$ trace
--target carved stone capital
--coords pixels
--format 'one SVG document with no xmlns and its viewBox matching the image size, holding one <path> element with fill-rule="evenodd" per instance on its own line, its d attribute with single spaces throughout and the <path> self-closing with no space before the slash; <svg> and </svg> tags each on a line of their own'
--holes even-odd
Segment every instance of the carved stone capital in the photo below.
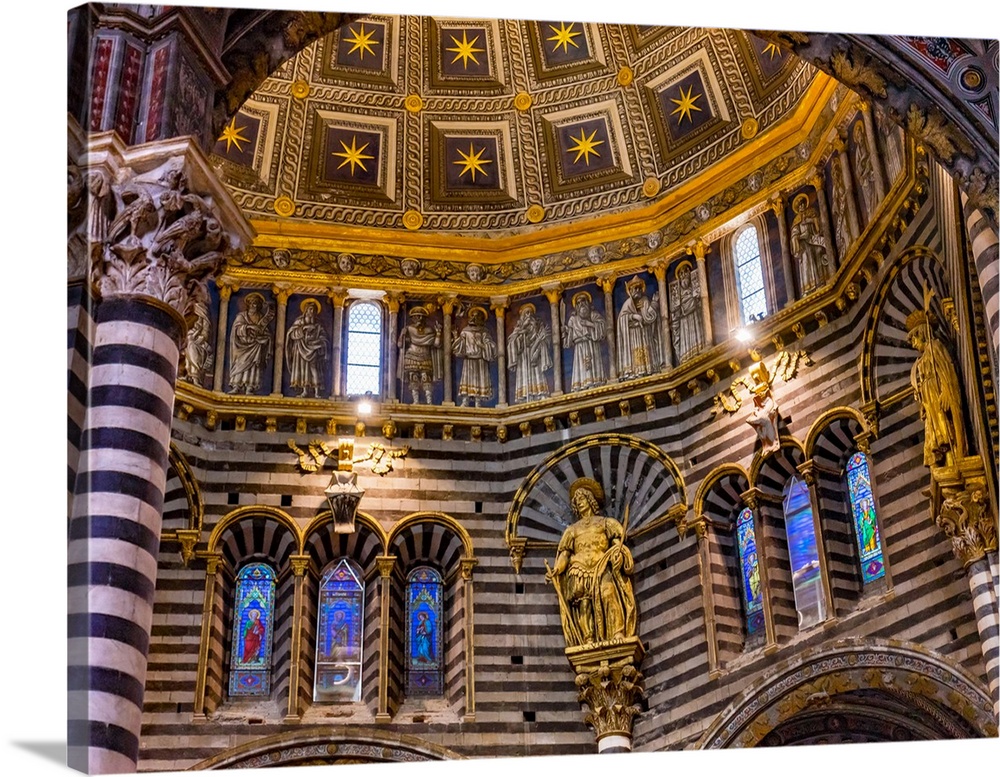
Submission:
<svg viewBox="0 0 1000 777">
<path fill-rule="evenodd" d="M 205 555 L 206 567 L 206 576 L 215 576 L 225 564 L 224 556 L 220 553 Z"/>
<path fill-rule="evenodd" d="M 800 463 L 797 467 L 798 472 L 802 475 L 807 485 L 811 486 L 816 483 L 816 473 L 815 464 L 811 458 Z"/>
<path fill-rule="evenodd" d="M 567 650 L 567 656 L 577 673 L 575 682 L 578 692 L 578 701 L 587 707 L 584 719 L 593 729 L 600 748 L 600 741 L 607 737 L 623 737 L 631 741 L 633 721 L 640 712 L 639 701 L 645 696 L 644 679 L 638 667 L 644 654 L 641 642 L 634 637 L 616 644 L 574 652 Z"/>
<path fill-rule="evenodd" d="M 335 308 L 343 308 L 348 297 L 348 293 L 346 289 L 342 288 L 335 288 L 328 291 L 328 296 Z"/>
<path fill-rule="evenodd" d="M 760 491 L 756 488 L 752 488 L 742 493 L 740 496 L 745 506 L 754 511 L 758 509 L 760 501 Z"/>
<path fill-rule="evenodd" d="M 377 556 L 376 561 L 377 567 L 382 578 L 390 578 L 395 566 L 396 560 L 396 556 Z"/>
<path fill-rule="evenodd" d="M 510 557 L 514 568 L 515 574 L 520 574 L 526 547 L 526 538 L 514 537 L 508 541 Z"/>
<path fill-rule="evenodd" d="M 206 284 L 224 265 L 227 257 L 252 242 L 252 229 L 194 142 L 186 138 L 165 142 L 153 149 L 146 147 L 123 148 L 114 136 L 96 138 L 88 150 L 88 174 L 105 176 L 111 183 L 105 206 L 95 217 L 102 223 L 90 225 L 92 233 L 101 235 L 98 254 L 94 259 L 90 277 L 102 296 L 148 296 L 168 306 L 185 318 L 189 316 L 194 303 L 208 298 Z"/>
<path fill-rule="evenodd" d="M 988 501 L 983 467 L 980 457 L 966 457 L 953 466 L 931 468 L 932 486 L 932 513 L 934 521 L 951 541 L 954 553 L 965 567 L 982 558 L 989 552 L 996 552 L 998 547 L 997 519 L 992 513 Z"/>
<path fill-rule="evenodd" d="M 293 573 L 297 577 L 303 577 L 309 567 L 311 559 L 310 555 L 292 555 L 289 558 Z"/>
<path fill-rule="evenodd" d="M 671 516 L 674 520 L 676 525 L 679 537 L 683 539 L 686 535 L 688 530 L 693 528 L 699 541 L 703 539 L 707 536 L 708 521 L 707 517 L 703 514 L 695 516 L 689 516 L 685 505 L 675 505 L 668 514 L 673 513 L 676 514 Z"/>
<path fill-rule="evenodd" d="M 597 276 L 596 281 L 597 285 L 606 293 L 611 293 L 613 290 L 616 278 L 615 274 L 606 274 Z"/>
<path fill-rule="evenodd" d="M 178 529 L 176 532 L 177 538 L 181 546 L 181 555 L 184 566 L 187 567 L 194 556 L 195 552 L 195 547 L 200 538 L 201 532 L 197 529 Z"/>
<path fill-rule="evenodd" d="M 478 564 L 478 559 L 473 557 L 474 558 L 464 558 L 460 560 L 460 570 L 461 576 L 464 581 L 471 581 L 473 576 L 473 568 Z"/>
<path fill-rule="evenodd" d="M 562 294 L 562 285 L 557 283 L 558 284 L 548 284 L 542 287 L 544 293 L 549 303 L 553 305 L 558 304 Z"/>
<path fill-rule="evenodd" d="M 686 247 L 686 252 L 690 255 L 694 255 L 697 261 L 702 262 L 704 261 L 706 256 L 708 247 L 704 241 L 699 239 L 693 243 Z"/>
</svg>

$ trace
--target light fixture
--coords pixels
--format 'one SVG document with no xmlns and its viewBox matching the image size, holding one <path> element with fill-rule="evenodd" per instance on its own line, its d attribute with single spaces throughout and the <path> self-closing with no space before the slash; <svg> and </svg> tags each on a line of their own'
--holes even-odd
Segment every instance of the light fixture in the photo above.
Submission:
<svg viewBox="0 0 1000 777">
<path fill-rule="evenodd" d="M 367 416 L 371 414 L 372 410 L 372 403 L 367 399 L 363 399 L 358 402 L 356 409 L 357 416 Z"/>
<path fill-rule="evenodd" d="M 357 486 L 357 473 L 353 471 L 353 454 L 354 440 L 347 438 L 342 438 L 339 443 L 338 469 L 334 472 L 329 485 L 324 491 L 332 514 L 334 532 L 338 534 L 348 534 L 355 532 L 355 519 L 359 503 L 365 491 Z"/>
<path fill-rule="evenodd" d="M 753 337 L 749 329 L 745 327 L 742 327 L 735 331 L 735 338 L 739 341 L 743 343 L 748 343 L 752 341 Z"/>
</svg>

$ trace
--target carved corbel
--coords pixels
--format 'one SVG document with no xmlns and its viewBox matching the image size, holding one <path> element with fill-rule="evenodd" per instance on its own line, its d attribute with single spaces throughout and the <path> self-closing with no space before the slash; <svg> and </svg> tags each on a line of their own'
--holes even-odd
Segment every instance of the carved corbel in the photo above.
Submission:
<svg viewBox="0 0 1000 777">
<path fill-rule="evenodd" d="M 526 538 L 514 537 L 508 541 L 510 557 L 515 573 L 520 575 L 526 547 Z"/>
<path fill-rule="evenodd" d="M 197 529 L 177 529 L 176 534 L 177 538 L 181 546 L 181 555 L 184 566 L 187 567 L 195 555 L 195 547 L 199 541 L 201 532 Z"/>
</svg>

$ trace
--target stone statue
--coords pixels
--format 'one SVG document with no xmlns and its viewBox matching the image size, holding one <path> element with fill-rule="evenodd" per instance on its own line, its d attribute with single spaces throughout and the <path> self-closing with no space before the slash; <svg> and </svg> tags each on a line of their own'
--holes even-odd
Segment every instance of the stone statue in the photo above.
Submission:
<svg viewBox="0 0 1000 777">
<path fill-rule="evenodd" d="M 763 361 L 758 361 L 751 366 L 749 371 L 754 383 L 751 389 L 753 406 L 747 422 L 755 431 L 762 447 L 762 455 L 766 455 L 776 452 L 780 447 L 778 426 L 779 414 L 779 408 L 771 392 L 771 378 Z"/>
<path fill-rule="evenodd" d="M 229 393 L 257 393 L 260 389 L 264 370 L 271 355 L 272 337 L 269 326 L 274 317 L 274 311 L 261 294 L 256 291 L 244 297 L 241 307 L 241 312 L 235 317 L 230 336 L 230 351 L 231 357 L 229 383 Z"/>
<path fill-rule="evenodd" d="M 876 125 L 883 140 L 886 152 L 885 161 L 885 167 L 888 179 L 887 185 L 890 190 L 903 168 L 903 152 L 900 136 L 901 130 L 879 110 L 875 112 Z"/>
<path fill-rule="evenodd" d="M 658 372 L 663 366 L 657 298 L 655 293 L 652 300 L 645 296 L 645 282 L 636 275 L 626 283 L 627 297 L 622 306 L 617 318 L 617 346 L 618 376 L 624 380 L 646 376 Z"/>
<path fill-rule="evenodd" d="M 317 398 L 324 384 L 325 366 L 327 359 L 329 341 L 327 335 L 318 319 L 321 309 L 320 303 L 316 299 L 308 298 L 301 303 L 300 308 L 301 314 L 287 331 L 285 352 L 289 373 L 289 387 L 300 390 L 299 396 L 306 397 L 310 392 Z"/>
<path fill-rule="evenodd" d="M 544 398 L 549 396 L 549 383 L 544 373 L 553 367 L 551 348 L 551 333 L 549 327 L 539 319 L 532 303 L 526 303 L 519 308 L 517 322 L 508 340 L 507 347 L 509 368 L 515 371 L 515 403 Z"/>
<path fill-rule="evenodd" d="M 670 285 L 670 304 L 672 316 L 672 337 L 674 349 L 678 362 L 702 349 L 705 339 L 701 295 L 697 274 L 693 270 L 691 262 L 685 261 L 680 263 L 675 274 L 675 278 Z"/>
<path fill-rule="evenodd" d="M 796 196 L 793 202 L 794 216 L 789 235 L 792 253 L 798 263 L 800 288 L 803 295 L 823 285 L 828 276 L 828 262 L 825 243 L 818 214 L 815 208 L 811 207 L 807 195 L 803 193 Z"/>
<path fill-rule="evenodd" d="M 188 381 L 200 387 L 204 387 L 208 375 L 214 364 L 214 355 L 211 340 L 212 328 L 207 307 L 202 301 L 193 304 L 194 320 L 188 330 L 184 353 L 185 375 Z"/>
<path fill-rule="evenodd" d="M 870 221 L 874 214 L 877 201 L 874 161 L 868 143 L 863 123 L 859 119 L 854 125 L 852 132 L 855 144 L 854 151 L 855 168 L 864 206 L 866 221 Z"/>
<path fill-rule="evenodd" d="M 606 333 L 606 324 L 604 315 L 593 309 L 591 295 L 585 291 L 580 291 L 572 297 L 573 310 L 566 322 L 563 335 L 564 348 L 573 348 L 573 361 L 570 390 L 578 391 L 606 384 L 607 378 L 602 347 Z"/>
<path fill-rule="evenodd" d="M 546 580 L 554 583 L 559 599 L 561 620 L 567 648 L 608 641 L 620 641 L 636 636 L 637 609 L 630 577 L 634 566 L 632 555 L 625 545 L 625 527 L 616 520 L 599 514 L 604 496 L 601 485 L 589 478 L 579 478 L 570 486 L 570 502 L 575 522 L 564 531 L 558 547 L 554 567 L 547 569 Z"/>
<path fill-rule="evenodd" d="M 910 381 L 925 430 L 923 463 L 927 466 L 953 465 L 967 454 L 962 408 L 962 395 L 956 369 L 953 361 L 943 343 L 934 336 L 935 317 L 929 307 L 934 291 L 924 286 L 924 308 L 913 312 L 905 319 L 909 343 L 919 354 L 911 369 Z"/>
<path fill-rule="evenodd" d="M 486 328 L 487 312 L 481 307 L 476 306 L 469 309 L 467 326 L 459 333 L 452 346 L 452 351 L 455 356 L 463 358 L 458 394 L 460 398 L 460 406 L 467 407 L 471 398 L 476 408 L 481 407 L 482 401 L 489 401 L 493 396 L 493 389 L 489 365 L 497 359 L 497 345 Z"/>
<path fill-rule="evenodd" d="M 400 349 L 399 370 L 401 380 L 409 386 L 413 404 L 420 403 L 421 391 L 426 404 L 431 404 L 433 384 L 442 378 L 443 363 L 441 327 L 436 321 L 433 327 L 427 324 L 428 311 L 424 306 L 415 306 L 408 312 L 408 323 L 400 334 L 397 344 Z"/>
</svg>

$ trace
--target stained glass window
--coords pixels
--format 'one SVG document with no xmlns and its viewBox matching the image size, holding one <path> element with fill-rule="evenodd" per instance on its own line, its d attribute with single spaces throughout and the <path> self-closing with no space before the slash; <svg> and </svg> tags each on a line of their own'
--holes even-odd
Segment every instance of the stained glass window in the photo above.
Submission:
<svg viewBox="0 0 1000 777">
<path fill-rule="evenodd" d="M 361 696 L 362 643 L 364 607 L 364 586 L 360 573 L 348 560 L 342 559 L 323 575 L 320 582 L 317 616 L 316 661 L 313 699 L 317 702 L 359 701 Z"/>
<path fill-rule="evenodd" d="M 768 314 L 764 288 L 763 271 L 757 230 L 755 226 L 749 225 L 740 232 L 735 243 L 735 259 L 738 290 L 743 322 L 748 323 L 761 319 Z"/>
<path fill-rule="evenodd" d="M 784 513 L 795 604 L 799 619 L 799 628 L 803 629 L 821 622 L 826 616 L 818 551 L 809 488 L 803 480 L 793 476 L 786 488 L 784 500 Z"/>
<path fill-rule="evenodd" d="M 764 625 L 763 600 L 754 527 L 753 512 L 746 507 L 739 515 L 736 526 L 738 551 L 741 568 L 743 597 L 748 636 L 762 632 Z"/>
<path fill-rule="evenodd" d="M 349 309 L 348 324 L 346 395 L 351 396 L 362 396 L 369 392 L 376 396 L 381 393 L 382 327 L 382 311 L 378 304 L 366 301 L 353 303 Z"/>
<path fill-rule="evenodd" d="M 407 646 L 406 687 L 408 696 L 434 696 L 443 694 L 442 596 L 443 590 L 442 578 L 437 571 L 428 567 L 417 567 L 408 577 L 406 606 Z"/>
<path fill-rule="evenodd" d="M 229 689 L 230 696 L 268 696 L 270 692 L 270 675 L 273 627 L 273 619 L 276 577 L 272 567 L 262 563 L 253 563 L 243 567 L 237 576 Z"/>
<path fill-rule="evenodd" d="M 885 571 L 876 514 L 874 497 L 872 492 L 869 466 L 865 455 L 859 452 L 851 457 L 846 469 L 847 484 L 858 546 L 860 566 L 863 582 L 867 584 L 884 577 Z"/>
</svg>

